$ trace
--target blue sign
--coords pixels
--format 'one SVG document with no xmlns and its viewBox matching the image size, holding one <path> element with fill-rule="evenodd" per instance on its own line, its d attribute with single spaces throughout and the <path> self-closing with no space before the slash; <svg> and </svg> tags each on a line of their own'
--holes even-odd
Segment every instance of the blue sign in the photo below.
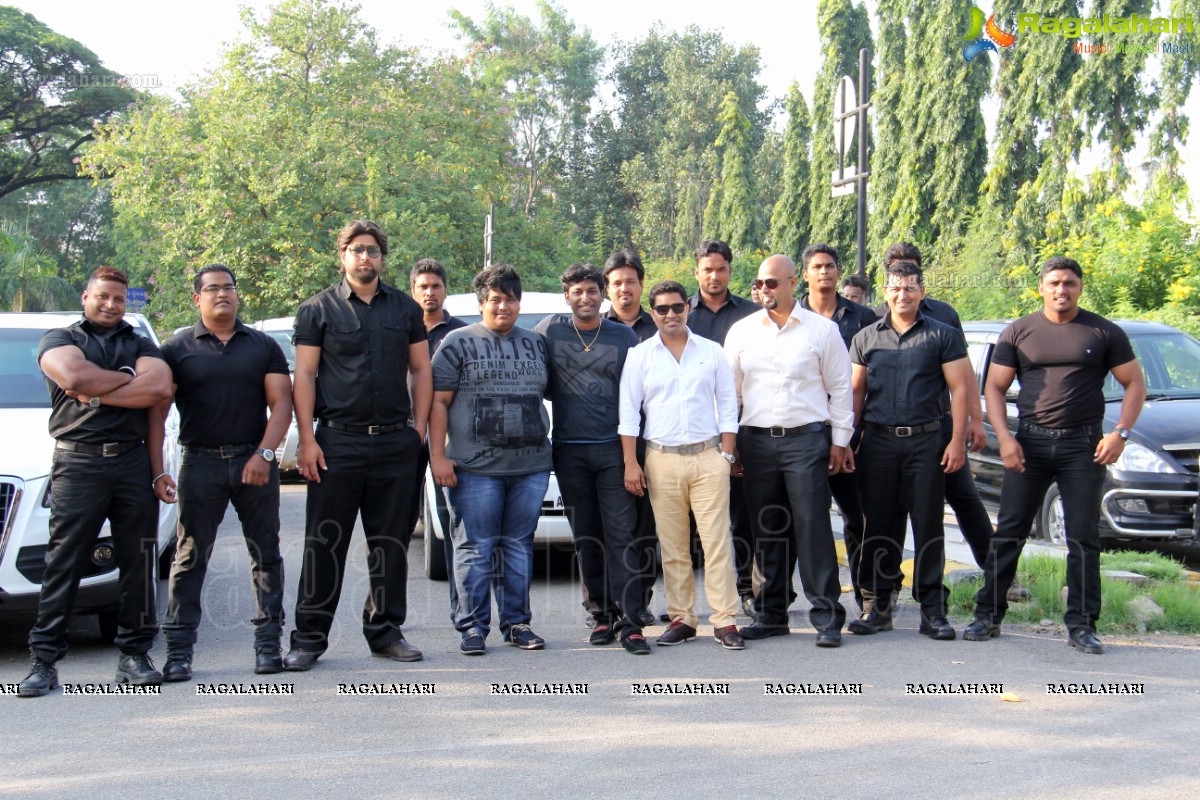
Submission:
<svg viewBox="0 0 1200 800">
<path fill-rule="evenodd" d="M 146 288 L 130 287 L 127 292 L 127 311 L 132 312 L 140 312 L 147 306 L 147 295 Z"/>
</svg>

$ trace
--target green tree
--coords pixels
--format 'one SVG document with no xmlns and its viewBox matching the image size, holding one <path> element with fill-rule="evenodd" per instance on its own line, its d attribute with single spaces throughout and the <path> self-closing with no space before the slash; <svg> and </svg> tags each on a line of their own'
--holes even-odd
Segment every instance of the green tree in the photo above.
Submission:
<svg viewBox="0 0 1200 800">
<path fill-rule="evenodd" d="M 106 121 L 137 99 L 136 93 L 124 85 L 120 76 L 103 67 L 99 59 L 79 42 L 54 32 L 31 15 L 10 7 L 0 6 L 0 196 L 49 182 L 79 179 L 76 163 L 85 144 L 92 139 L 94 125 Z"/>
<path fill-rule="evenodd" d="M 11 223 L 4 223 L 0 228 L 0 307 L 8 311 L 49 311 L 77 307 L 79 294 L 59 276 L 53 258 L 39 248 L 37 241 Z"/>
<path fill-rule="evenodd" d="M 906 0 L 880 0 L 877 9 L 878 32 L 877 59 L 870 115 L 875 146 L 870 159 L 871 176 L 868 185 L 870 204 L 868 246 L 871 253 L 880 255 L 890 243 L 906 237 L 909 232 L 896 225 L 901 162 L 904 140 L 904 124 L 901 117 L 901 101 L 905 78 L 906 45 L 908 40 L 906 12 L 911 3 Z M 868 264 L 868 275 L 873 274 L 872 264 Z"/>
<path fill-rule="evenodd" d="M 112 263 L 116 254 L 112 235 L 113 215 L 107 181 L 96 183 L 77 180 L 48 183 L 0 197 L 0 218 L 11 221 L 25 230 L 44 252 L 54 258 L 59 275 L 72 285 L 81 287 L 92 270 L 98 266 Z"/>
<path fill-rule="evenodd" d="M 1170 37 L 1171 42 L 1190 47 L 1188 51 L 1163 56 L 1160 82 L 1160 107 L 1162 115 L 1151 139 L 1150 156 L 1163 160 L 1168 176 L 1172 178 L 1177 177 L 1181 150 L 1188 140 L 1189 120 L 1183 109 L 1188 99 L 1195 77 L 1200 70 L 1200 27 L 1193 26 L 1191 34 L 1184 32 Z M 1200 20 L 1200 0 L 1173 0 L 1170 5 L 1171 18 L 1191 17 L 1195 21 Z"/>
<path fill-rule="evenodd" d="M 783 140 L 784 162 L 779 198 L 772 212 L 769 242 L 772 250 L 786 254 L 797 260 L 810 238 L 810 156 L 811 124 L 806 103 L 797 85 L 792 84 L 786 102 L 788 120 Z"/>
<path fill-rule="evenodd" d="M 714 146 L 721 160 L 721 174 L 713 183 L 704 215 L 704 237 L 726 241 L 735 252 L 745 253 L 757 248 L 759 235 L 756 222 L 752 166 L 753 159 L 749 147 L 751 121 L 741 113 L 736 94 L 728 91 L 723 99 L 718 117 L 722 127 Z"/>
</svg>

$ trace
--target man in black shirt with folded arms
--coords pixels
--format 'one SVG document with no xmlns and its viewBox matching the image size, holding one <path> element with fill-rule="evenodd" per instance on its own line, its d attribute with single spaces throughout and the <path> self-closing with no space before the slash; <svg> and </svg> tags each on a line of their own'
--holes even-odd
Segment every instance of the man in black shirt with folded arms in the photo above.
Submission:
<svg viewBox="0 0 1200 800">
<path fill-rule="evenodd" d="M 247 327 L 238 319 L 238 289 L 231 269 L 215 263 L 202 269 L 195 277 L 193 299 L 201 315 L 196 325 L 171 337 L 161 349 L 173 375 L 183 455 L 180 473 L 178 543 L 170 574 L 164 635 L 167 645 L 164 681 L 186 681 L 192 677 L 193 650 L 201 617 L 201 592 L 218 529 L 231 501 L 238 515 L 251 561 L 252 585 L 256 604 L 255 625 L 256 674 L 270 674 L 282 671 L 281 641 L 283 618 L 283 562 L 279 546 L 279 475 L 274 451 L 285 435 L 292 418 L 291 383 L 287 361 L 277 341 L 261 332 Z M 163 502 L 175 502 L 173 480 L 168 476 L 154 486 Z"/>
<path fill-rule="evenodd" d="M 341 591 L 347 552 L 356 517 L 361 514 L 368 550 L 370 589 L 363 608 L 363 632 L 372 653 L 399 661 L 420 661 L 422 652 L 405 640 L 401 628 L 407 614 L 407 551 L 410 537 L 411 495 L 419 486 L 417 471 L 432 398 L 432 376 L 422 309 L 406 294 L 379 279 L 389 247 L 386 235 L 376 223 L 356 219 L 340 231 L 337 245 L 344 280 L 301 304 L 295 322 L 296 359 L 294 401 L 299 436 L 299 470 L 308 483 L 305 547 L 291 648 L 283 663 L 288 671 L 307 671 L 325 650 Z"/>
</svg>

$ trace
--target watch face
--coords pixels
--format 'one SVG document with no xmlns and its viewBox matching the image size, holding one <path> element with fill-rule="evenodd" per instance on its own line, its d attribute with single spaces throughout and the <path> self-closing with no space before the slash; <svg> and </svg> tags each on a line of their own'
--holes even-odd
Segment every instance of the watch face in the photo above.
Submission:
<svg viewBox="0 0 1200 800">
<path fill-rule="evenodd" d="M 275 455 L 273 450 L 267 449 L 259 449 L 258 453 L 264 460 L 268 462 L 273 462 L 275 459 Z"/>
<path fill-rule="evenodd" d="M 101 404 L 99 396 L 95 396 L 90 399 L 88 404 L 90 408 L 98 408 Z"/>
</svg>

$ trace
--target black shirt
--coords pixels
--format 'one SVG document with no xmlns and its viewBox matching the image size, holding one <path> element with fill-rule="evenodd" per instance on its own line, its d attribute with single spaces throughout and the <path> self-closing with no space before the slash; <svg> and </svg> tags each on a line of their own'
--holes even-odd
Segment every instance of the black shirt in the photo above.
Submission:
<svg viewBox="0 0 1200 800">
<path fill-rule="evenodd" d="M 603 315 L 604 319 L 610 320 L 626 326 L 637 336 L 639 343 L 644 342 L 653 337 L 659 331 L 650 313 L 644 309 L 639 308 L 638 316 L 633 325 L 626 325 L 619 317 L 612 307 Z"/>
<path fill-rule="evenodd" d="M 831 319 L 837 325 L 845 346 L 849 349 L 854 336 L 861 330 L 880 318 L 875 312 L 864 306 L 848 300 L 840 295 L 836 295 L 837 299 L 837 306 Z M 799 301 L 801 308 L 812 311 L 809 302 L 809 294 L 804 294 Z"/>
<path fill-rule="evenodd" d="M 1017 369 L 1020 387 L 1017 404 L 1021 420 L 1052 428 L 1068 428 L 1086 425 L 1098 426 L 1102 423 L 1105 409 L 1102 385 L 1111 369 L 1134 360 L 1135 356 L 1127 335 L 1119 326 L 1094 313 L 1081 309 L 1070 322 L 1060 324 L 1049 321 L 1041 311 L 1022 317 L 1006 327 L 999 337 L 992 356 L 992 363 Z"/>
<path fill-rule="evenodd" d="M 382 282 L 369 305 L 359 299 L 344 280 L 301 303 L 295 318 L 294 345 L 322 347 L 317 377 L 314 417 L 352 426 L 392 425 L 405 424 L 411 413 L 411 401 L 407 385 L 409 345 L 428 340 L 421 307 L 404 292 Z"/>
<path fill-rule="evenodd" d="M 704 303 L 699 293 L 688 298 L 690 309 L 688 316 L 687 325 L 690 331 L 715 342 L 723 346 L 726 336 L 734 323 L 760 309 L 758 305 L 750 300 L 738 297 L 727 291 L 725 301 L 714 314 Z"/>
<path fill-rule="evenodd" d="M 901 335 L 891 325 L 888 316 L 864 329 L 854 337 L 850 350 L 851 363 L 867 366 L 867 393 L 863 410 L 863 421 L 890 426 L 916 426 L 939 420 L 943 415 L 940 406 L 940 398 L 947 388 L 941 365 L 967 357 L 967 348 L 963 334 L 918 312 L 914 325 Z"/>
<path fill-rule="evenodd" d="M 181 415 L 180 440 L 184 446 L 213 447 L 235 444 L 259 444 L 267 425 L 265 379 L 268 374 L 289 375 L 289 368 L 281 347 L 271 336 L 245 326 L 238 319 L 233 335 L 225 345 L 198 320 L 193 328 L 173 335 L 162 347 L 163 358 L 171 368 L 177 389 L 175 399 Z"/>
<path fill-rule="evenodd" d="M 447 334 L 452 331 L 467 326 L 467 323 L 454 317 L 444 310 L 442 320 L 433 327 L 427 331 L 430 356 L 434 354 Z"/>
<path fill-rule="evenodd" d="M 554 441 L 565 443 L 596 443 L 618 441 L 620 377 L 628 350 L 640 344 L 636 334 L 625 324 L 602 319 L 599 329 L 575 332 L 570 314 L 545 316 L 533 330 L 545 336 L 548 346 L 549 381 L 548 394 L 552 401 Z"/>
<path fill-rule="evenodd" d="M 147 430 L 147 414 L 144 408 L 134 409 L 103 405 L 94 409 L 70 397 L 50 377 L 45 378 L 52 405 L 48 431 L 53 438 L 84 444 L 98 444 L 144 440 Z M 140 336 L 128 322 L 122 320 L 113 329 L 103 329 L 85 318 L 67 327 L 47 331 L 39 341 L 38 363 L 46 352 L 59 347 L 74 345 L 81 350 L 88 361 L 107 371 L 123 367 L 135 368 L 138 359 L 144 357 L 162 358 L 160 351 L 148 338 Z"/>
</svg>

